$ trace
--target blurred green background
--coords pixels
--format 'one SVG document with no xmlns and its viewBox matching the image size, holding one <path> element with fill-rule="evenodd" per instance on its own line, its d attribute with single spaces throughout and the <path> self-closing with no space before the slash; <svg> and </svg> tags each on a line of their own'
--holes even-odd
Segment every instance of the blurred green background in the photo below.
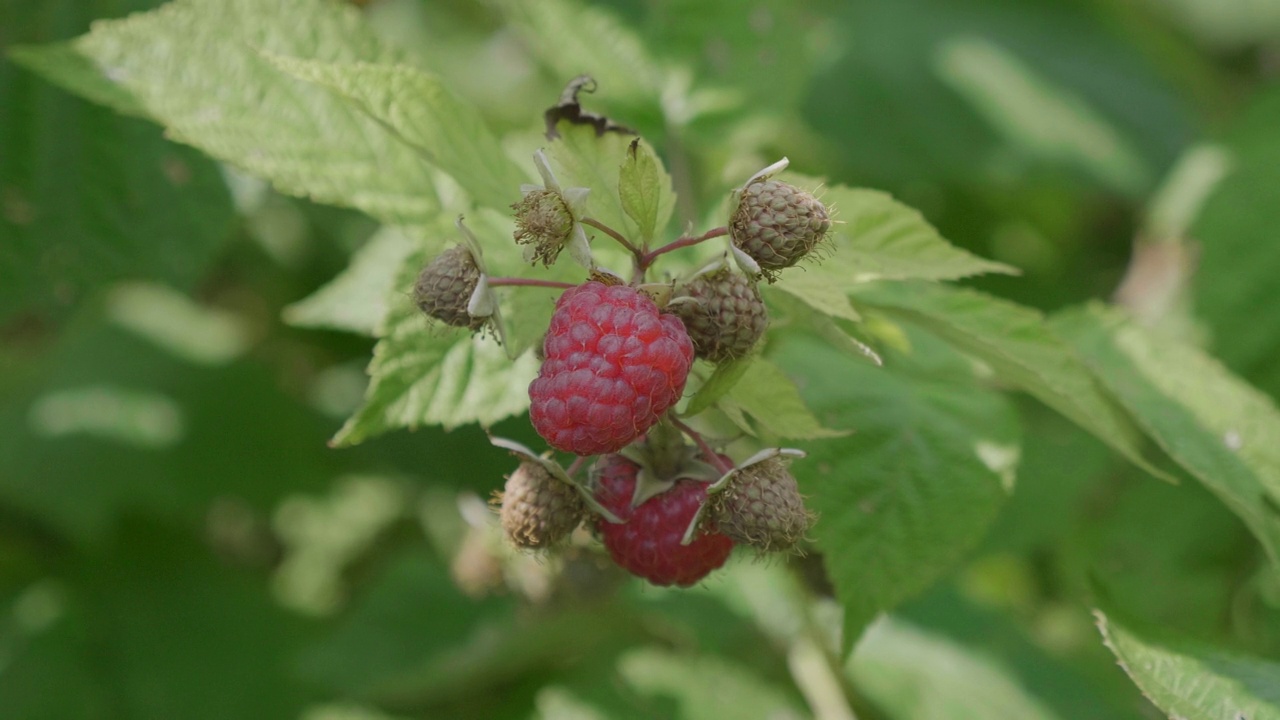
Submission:
<svg viewBox="0 0 1280 720">
<path fill-rule="evenodd" d="M 330 450 L 325 443 L 361 400 L 371 339 L 289 326 L 286 309 L 338 274 L 378 225 L 364 215 L 285 197 L 163 137 L 160 127 L 75 98 L 8 60 L 0 65 L 0 718 L 215 718 L 840 717 L 845 703 L 861 718 L 1158 718 L 1098 641 L 1085 600 L 1100 587 L 1131 612 L 1182 634 L 1280 659 L 1280 582 L 1239 520 L 1196 484 L 1164 485 L 1128 470 L 1098 442 L 1031 402 L 1019 402 L 1025 444 L 1017 489 L 982 545 L 958 569 L 871 633 L 847 669 L 824 650 L 831 623 L 820 557 L 759 564 L 745 557 L 694 591 L 660 591 L 623 578 L 587 549 L 555 561 L 514 554 L 501 547 L 483 504 L 511 464 L 476 427 L 392 433 L 353 449 Z M 591 103 L 643 131 L 687 184 L 682 215 L 712 208 L 727 186 L 784 153 L 801 173 L 888 191 L 921 211 L 951 242 L 1023 269 L 1023 276 L 976 279 L 974 286 L 1047 311 L 1093 298 L 1116 298 L 1163 330 L 1200 343 L 1273 398 L 1280 394 L 1280 84 L 1280 3 L 1275 0 L 900 0 L 893 2 L 618 0 L 583 10 L 620 19 L 662 65 L 682 70 L 707 104 L 676 132 L 655 107 L 632 104 L 605 77 Z M 363 7 L 373 25 L 478 106 L 498 130 L 534 127 L 567 78 L 493 2 L 374 0 Z M 0 0 L 0 48 L 70 39 L 93 21 L 159 5 L 147 0 Z M 499 424 L 497 434 L 534 442 L 524 418 Z"/>
</svg>

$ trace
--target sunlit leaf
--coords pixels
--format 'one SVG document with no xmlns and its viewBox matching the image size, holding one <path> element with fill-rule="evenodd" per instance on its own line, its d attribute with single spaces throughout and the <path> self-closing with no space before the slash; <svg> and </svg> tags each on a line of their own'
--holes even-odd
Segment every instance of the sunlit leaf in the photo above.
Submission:
<svg viewBox="0 0 1280 720">
<path fill-rule="evenodd" d="M 389 222 L 416 223 L 433 214 L 439 205 L 427 165 L 378 123 L 327 90 L 309 86 L 278 71 L 262 56 L 263 52 L 324 61 L 398 62 L 404 55 L 388 47 L 366 27 L 354 6 L 315 0 L 180 0 L 153 12 L 100 23 L 73 44 L 76 51 L 91 59 L 106 76 L 121 84 L 150 117 L 166 126 L 169 136 L 272 182 L 282 192 L 358 209 Z"/>
</svg>

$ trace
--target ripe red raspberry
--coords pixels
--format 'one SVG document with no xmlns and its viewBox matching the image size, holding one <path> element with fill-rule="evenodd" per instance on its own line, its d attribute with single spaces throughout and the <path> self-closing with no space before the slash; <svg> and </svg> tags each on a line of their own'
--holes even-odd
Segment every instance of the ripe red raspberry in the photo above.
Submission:
<svg viewBox="0 0 1280 720">
<path fill-rule="evenodd" d="M 559 299 L 544 342 L 545 358 L 538 377 L 530 384 L 530 418 L 537 432 L 553 447 L 583 456 L 615 452 L 645 433 L 681 396 L 693 358 L 693 346 L 680 318 L 662 313 L 648 296 L 629 286 L 609 286 L 592 281 L 566 291 Z"/>
<path fill-rule="evenodd" d="M 599 519 L 597 528 L 614 561 L 630 572 L 656 585 L 689 587 L 723 565 L 731 553 L 734 542 L 720 533 L 702 533 L 688 545 L 680 544 L 684 533 L 706 497 L 706 484 L 692 479 L 681 479 L 668 490 L 650 498 L 635 508 L 631 506 L 639 465 L 619 455 L 608 455 L 598 461 L 595 468 L 595 499 L 625 522 L 618 524 Z"/>
</svg>

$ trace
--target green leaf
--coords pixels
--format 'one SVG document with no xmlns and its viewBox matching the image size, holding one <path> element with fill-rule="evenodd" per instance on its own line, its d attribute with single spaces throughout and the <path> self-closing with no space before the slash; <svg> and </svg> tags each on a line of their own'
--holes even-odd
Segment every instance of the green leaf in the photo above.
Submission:
<svg viewBox="0 0 1280 720">
<path fill-rule="evenodd" d="M 105 285 L 124 278 L 154 280 L 186 289 L 201 279 L 229 237 L 234 218 L 230 195 L 216 165 L 200 154 L 165 140 L 157 127 L 75 99 L 9 63 L 0 64 L 0 188 L 0 323 L 17 312 L 61 315 Z M 58 64 L 42 48 L 26 47 L 14 53 L 25 65 Z M 66 45 L 57 45 L 53 55 L 67 57 Z M 46 7 L 43 16 L 65 16 Z"/>
<path fill-rule="evenodd" d="M 385 226 L 372 237 L 354 254 L 348 267 L 334 279 L 307 297 L 285 308 L 284 319 L 290 324 L 301 327 L 336 329 L 372 336 L 388 312 L 388 307 L 395 282 L 406 260 L 418 245 L 406 233 Z"/>
<path fill-rule="evenodd" d="M 869 698 L 896 720 L 968 720 L 980 718 L 1017 718 L 1021 720 L 1057 720 L 1058 716 L 1042 701 L 1018 685 L 1011 672 L 990 658 L 947 639 L 895 619 L 885 619 L 870 628 L 849 663 L 848 672 L 855 683 Z"/>
<path fill-rule="evenodd" d="M 781 291 L 793 297 L 819 313 L 829 317 L 857 322 L 862 319 L 849 301 L 848 293 L 849 283 L 827 274 L 814 272 L 784 273 L 778 282 L 768 285 L 767 291 Z"/>
<path fill-rule="evenodd" d="M 587 72 L 597 81 L 601 92 L 593 98 L 605 103 L 620 101 L 632 105 L 643 102 L 656 102 L 661 85 L 661 77 L 639 38 L 608 11 L 571 0 L 549 0 L 534 2 L 519 0 L 499 0 L 500 11 L 527 48 L 552 71 L 553 76 L 563 82 Z"/>
<path fill-rule="evenodd" d="M 1128 320 L 1118 311 L 1097 305 L 1056 316 L 1051 325 L 1077 348 L 1138 422 L 1172 458 L 1200 481 L 1245 522 L 1274 562 L 1280 562 L 1280 446 L 1280 413 L 1271 399 L 1235 377 L 1218 362 L 1197 349 L 1151 333 Z"/>
<path fill-rule="evenodd" d="M 630 144 L 619 174 L 619 196 L 624 211 L 637 225 L 640 242 L 647 243 L 655 237 L 655 233 L 665 228 L 675 207 L 675 195 L 671 188 L 671 180 L 649 146 L 637 138 Z"/>
<path fill-rule="evenodd" d="M 710 656 L 685 656 L 668 650 L 644 648 L 633 650 L 619 659 L 619 674 L 641 694 L 671 697 L 675 699 L 679 717 L 685 720 L 717 720 L 724 718 L 768 720 L 772 718 L 799 716 L 798 709 L 785 693 L 746 667 L 722 657 Z"/>
<path fill-rule="evenodd" d="M 305 676 L 347 694 L 365 693 L 381 682 L 427 664 L 441 654 L 462 644 L 485 617 L 505 617 L 509 603 L 502 598 L 477 601 L 463 595 L 448 576 L 447 569 L 421 551 L 395 556 L 333 631 L 303 654 L 301 668 Z M 432 612 L 422 612 L 422 607 L 430 607 Z"/>
<path fill-rule="evenodd" d="M 364 24 L 356 7 L 322 0 L 179 0 L 153 12 L 95 24 L 93 31 L 75 41 L 74 48 L 94 62 L 109 77 L 117 80 L 150 116 L 167 127 L 169 136 L 272 182 L 281 192 L 361 210 L 388 223 L 417 223 L 431 217 L 439 208 L 429 167 L 376 122 L 325 89 L 308 86 L 280 73 L 262 57 L 261 52 L 327 61 L 399 61 L 402 54 L 386 47 Z"/>
<path fill-rule="evenodd" d="M 714 405 L 729 392 L 742 378 L 755 360 L 757 356 L 750 356 L 725 362 L 716 366 L 714 370 L 693 396 L 683 414 L 689 418 Z"/>
<path fill-rule="evenodd" d="M 1007 498 L 1019 453 L 1018 425 L 1006 398 L 978 386 L 966 361 L 938 340 L 918 332 L 911 333 L 911 355 L 886 354 L 884 369 L 857 361 L 828 346 L 798 339 L 783 346 L 778 361 L 791 373 L 806 380 L 803 388 L 807 402 L 827 424 L 855 429 L 851 437 L 805 445 L 810 456 L 791 465 L 819 518 L 813 531 L 845 614 L 845 647 L 851 646 L 870 619 L 928 587 L 977 543 Z"/>
<path fill-rule="evenodd" d="M 833 317 L 813 307 L 813 305 L 787 292 L 785 288 L 777 288 L 783 292 L 768 292 L 765 296 L 769 304 L 781 312 L 783 318 L 811 331 L 835 347 L 855 357 L 864 358 L 877 365 L 882 365 L 883 361 L 872 348 L 849 334 Z M 779 284 L 775 284 L 770 288 L 776 288 Z"/>
<path fill-rule="evenodd" d="M 1108 648 L 1114 653 L 1120 665 L 1151 702 L 1170 716 L 1192 720 L 1280 720 L 1280 695 L 1275 680 L 1280 674 L 1280 663 L 1238 654 L 1206 644 L 1189 640 L 1149 638 L 1134 632 L 1101 611 L 1095 611 L 1098 627 Z"/>
<path fill-rule="evenodd" d="M 755 421 L 752 429 L 761 436 L 783 439 L 809 439 L 838 437 L 849 434 L 847 430 L 835 430 L 828 428 L 809 410 L 792 380 L 776 365 L 762 357 L 756 357 L 747 366 L 739 379 L 717 403 L 733 414 L 745 413 Z"/>
<path fill-rule="evenodd" d="M 451 176 L 476 202 L 504 212 L 520 198 L 519 189 L 530 177 L 513 163 L 476 109 L 460 99 L 437 78 L 418 69 L 402 65 L 378 65 L 366 63 L 331 63 L 268 54 L 271 63 L 286 73 L 336 92 L 393 133 L 396 137 L 421 152 L 427 160 Z"/>
<path fill-rule="evenodd" d="M 586 215 L 618 231 L 634 242 L 639 228 L 623 208 L 619 187 L 620 171 L 627 159 L 631 137 L 612 132 L 597 136 L 593 128 L 582 125 L 573 125 L 562 122 L 559 126 L 561 136 L 546 146 L 546 153 L 555 174 L 562 187 L 585 187 L 591 190 L 586 199 Z M 593 242 L 593 249 L 597 251 L 615 244 L 605 237 L 603 247 L 600 240 Z"/>
<path fill-rule="evenodd" d="M 935 53 L 936 71 L 941 79 L 969 101 L 1005 139 L 1026 155 L 1074 164 L 1089 172 L 1114 189 L 1133 195 L 1141 193 L 1151 181 L 1151 172 L 1142 158 L 1111 125 L 1081 98 L 1041 76 L 1004 47 L 979 37 L 955 37 L 942 44 Z"/>
<path fill-rule="evenodd" d="M 988 363 L 1001 380 L 1017 386 L 1095 435 L 1137 465 L 1158 478 L 1173 480 L 1144 455 L 1142 434 L 1127 415 L 1102 388 L 1088 367 L 1078 358 L 1073 350 L 1049 330 L 1040 312 L 974 291 L 923 283 L 878 285 L 857 291 L 859 301 L 928 328 L 958 348 Z"/>
<path fill-rule="evenodd" d="M 216 559 L 201 540 L 151 522 L 131 522 L 85 553 L 60 553 L 58 573 L 24 594 L 39 619 L 35 627 L 23 627 L 19 613 L 9 614 L 11 642 L 4 673 L 0 673 L 0 701 L 7 717 L 88 719 L 105 717 L 219 719 L 237 717 L 299 717 L 314 695 L 293 673 L 292 661 L 308 626 L 273 602 L 265 583 L 246 570 Z"/>
<path fill-rule="evenodd" d="M 833 248 L 825 253 L 822 261 L 806 267 L 810 273 L 826 275 L 842 286 L 876 280 L 927 279 L 932 280 L 957 279 L 984 273 L 1018 274 L 1017 268 L 983 259 L 950 244 L 915 210 L 898 202 L 884 192 L 833 185 L 822 190 L 822 200 L 833 210 L 835 222 L 831 240 Z"/>
<path fill-rule="evenodd" d="M 495 339 L 481 335 L 471 336 L 463 329 L 443 327 L 423 315 L 408 294 L 392 291 L 390 308 L 383 323 L 369 368 L 370 382 L 362 407 L 346 422 L 331 442 L 336 446 L 353 445 L 389 430 L 439 424 L 447 429 L 470 423 L 489 425 L 522 412 L 528 408 L 528 384 L 535 378 L 539 362 L 529 351 L 512 361 Z M 425 249 L 409 254 L 400 269 L 394 288 L 409 288 L 431 255 Z"/>
<path fill-rule="evenodd" d="M 73 94 L 78 95 L 94 103 L 108 107 L 121 114 L 142 118 L 148 117 L 146 111 L 124 87 L 107 79 L 89 59 L 77 51 L 71 41 L 35 46 L 18 46 L 10 49 L 9 56 L 13 61 Z"/>
</svg>

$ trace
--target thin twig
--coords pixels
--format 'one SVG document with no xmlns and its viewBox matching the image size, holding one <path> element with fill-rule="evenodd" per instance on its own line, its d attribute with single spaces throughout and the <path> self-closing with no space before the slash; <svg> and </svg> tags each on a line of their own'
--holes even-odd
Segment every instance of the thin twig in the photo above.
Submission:
<svg viewBox="0 0 1280 720">
<path fill-rule="evenodd" d="M 716 468 L 723 475 L 733 469 L 732 465 L 723 460 L 708 444 L 700 433 L 674 416 L 669 414 L 670 422 L 692 439 L 697 445 L 709 464 Z"/>
<path fill-rule="evenodd" d="M 490 287 L 515 286 L 545 287 L 552 288 L 565 289 L 577 287 L 572 283 L 532 278 L 504 277 L 490 277 L 487 282 Z"/>
<path fill-rule="evenodd" d="M 618 242 L 625 248 L 634 255 L 638 262 L 644 255 L 643 251 L 633 244 L 624 236 L 616 230 L 598 220 L 589 217 L 585 217 L 580 220 L 582 224 L 590 226 L 603 232 Z"/>
<path fill-rule="evenodd" d="M 643 254 L 639 259 L 640 269 L 647 269 L 658 256 L 679 249 L 695 245 L 710 239 L 727 235 L 729 231 L 727 227 L 721 226 L 708 231 L 700 236 L 690 237 L 682 237 L 670 243 Z"/>
</svg>

